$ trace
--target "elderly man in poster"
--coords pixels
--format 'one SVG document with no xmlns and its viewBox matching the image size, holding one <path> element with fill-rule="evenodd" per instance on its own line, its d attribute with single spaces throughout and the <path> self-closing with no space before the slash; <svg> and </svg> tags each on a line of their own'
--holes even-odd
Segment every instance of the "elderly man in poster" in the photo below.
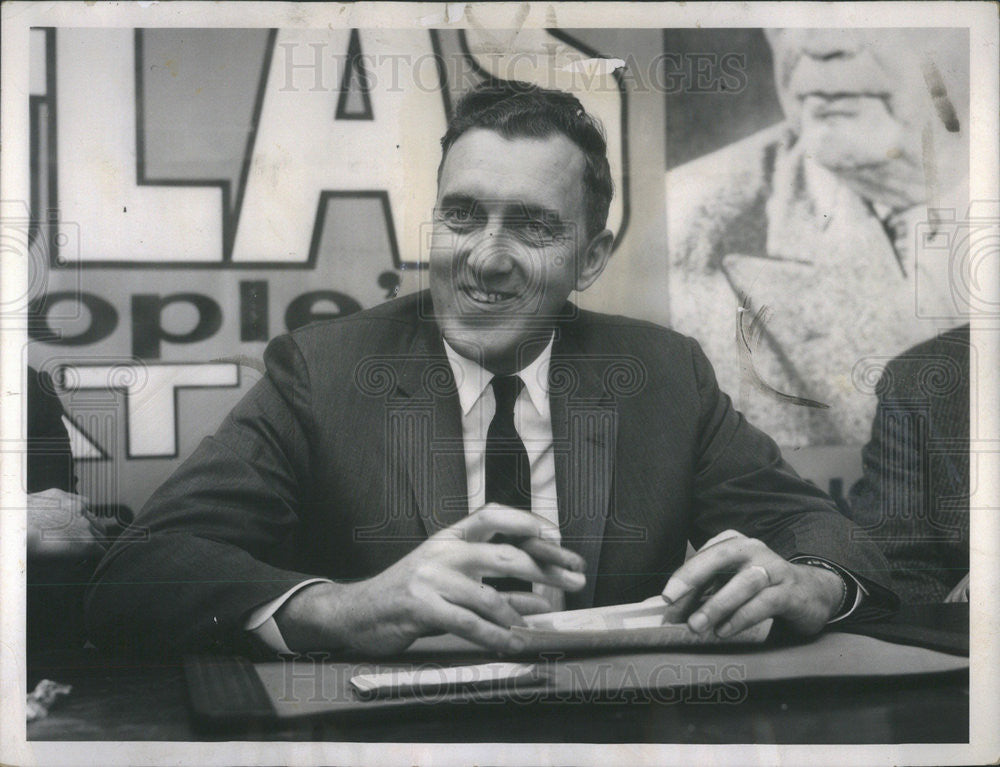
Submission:
<svg viewBox="0 0 1000 767">
<path fill-rule="evenodd" d="M 775 29 L 767 31 L 784 122 L 670 171 L 667 176 L 667 221 L 671 260 L 671 325 L 700 339 L 725 389 L 749 419 L 785 446 L 864 443 L 875 409 L 874 384 L 882 362 L 959 321 L 950 286 L 948 233 L 968 208 L 968 37 L 964 29 Z"/>
<path fill-rule="evenodd" d="M 395 654 L 423 635 L 448 631 L 494 650 L 516 652 L 524 646 L 510 630 L 526 613 L 634 601 L 663 592 L 667 617 L 724 637 L 773 616 L 791 630 L 808 635 L 858 610 L 892 606 L 885 561 L 873 545 L 853 541 L 854 528 L 822 493 L 796 476 L 768 437 L 748 424 L 721 391 L 697 342 L 646 322 L 578 310 L 567 298 L 598 280 L 611 255 L 612 233 L 605 228 L 612 187 L 602 130 L 572 95 L 515 82 L 486 81 L 460 101 L 443 141 L 429 269 L 430 289 L 342 319 L 316 323 L 274 340 L 265 355 L 267 374 L 185 464 L 157 491 L 135 522 L 149 537 L 115 545 L 98 568 L 87 604 L 94 641 L 156 653 L 227 645 L 246 635 L 274 650 L 353 650 L 373 654 Z M 687 540 L 701 550 L 685 562 Z"/>
</svg>

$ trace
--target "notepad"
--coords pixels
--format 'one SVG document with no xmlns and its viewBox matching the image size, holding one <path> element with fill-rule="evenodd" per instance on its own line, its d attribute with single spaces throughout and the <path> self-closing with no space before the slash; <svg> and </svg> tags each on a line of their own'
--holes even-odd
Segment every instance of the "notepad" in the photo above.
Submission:
<svg viewBox="0 0 1000 767">
<path fill-rule="evenodd" d="M 511 631 L 526 642 L 526 651 L 533 652 L 547 650 L 599 650 L 760 643 L 767 638 L 773 621 L 768 619 L 729 637 L 721 638 L 711 631 L 701 634 L 693 631 L 684 623 L 662 623 L 666 606 L 661 597 L 655 596 L 643 602 L 525 616 L 525 627 L 512 627 Z"/>
<path fill-rule="evenodd" d="M 451 693 L 473 690 L 501 690 L 539 683 L 545 680 L 535 664 L 495 662 L 491 663 L 462 666 L 442 666 L 416 669 L 396 668 L 380 673 L 359 674 L 351 677 L 350 683 L 360 699 L 365 699 Z"/>
</svg>

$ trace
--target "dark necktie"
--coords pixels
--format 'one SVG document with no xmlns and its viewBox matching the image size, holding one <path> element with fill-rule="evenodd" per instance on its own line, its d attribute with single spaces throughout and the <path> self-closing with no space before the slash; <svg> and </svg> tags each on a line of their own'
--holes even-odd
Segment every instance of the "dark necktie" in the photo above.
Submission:
<svg viewBox="0 0 1000 767">
<path fill-rule="evenodd" d="M 903 276 L 907 276 L 906 262 L 908 257 L 910 244 L 910 233 L 908 223 L 902 214 L 906 212 L 893 210 L 887 216 L 877 216 L 893 249 L 899 267 Z"/>
<path fill-rule="evenodd" d="M 531 487 L 530 466 L 527 452 L 514 424 L 514 404 L 525 383 L 517 376 L 495 376 L 491 382 L 496 402 L 496 409 L 488 431 L 484 465 L 485 471 L 485 503 L 498 503 L 522 510 L 531 511 Z M 529 582 L 514 578 L 485 578 L 484 582 L 501 591 L 530 591 L 532 586 Z"/>
</svg>

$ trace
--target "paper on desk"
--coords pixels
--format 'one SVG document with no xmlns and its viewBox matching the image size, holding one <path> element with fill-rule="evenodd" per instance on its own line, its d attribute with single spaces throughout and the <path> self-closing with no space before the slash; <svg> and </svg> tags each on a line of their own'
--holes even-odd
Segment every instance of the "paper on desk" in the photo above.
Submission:
<svg viewBox="0 0 1000 767">
<path fill-rule="evenodd" d="M 712 632 L 701 634 L 694 632 L 684 623 L 661 624 L 666 606 L 661 597 L 657 596 L 638 603 L 602 607 L 525 616 L 526 627 L 512 627 L 511 631 L 524 640 L 528 651 L 564 650 L 624 649 L 681 646 L 759 643 L 765 641 L 773 621 L 768 619 L 730 637 L 720 638 Z"/>
<path fill-rule="evenodd" d="M 26 696 L 26 721 L 31 722 L 48 716 L 50 709 L 60 696 L 69 694 L 72 690 L 72 686 L 58 683 L 48 679 L 43 679 L 38 683 L 33 691 Z"/>
</svg>

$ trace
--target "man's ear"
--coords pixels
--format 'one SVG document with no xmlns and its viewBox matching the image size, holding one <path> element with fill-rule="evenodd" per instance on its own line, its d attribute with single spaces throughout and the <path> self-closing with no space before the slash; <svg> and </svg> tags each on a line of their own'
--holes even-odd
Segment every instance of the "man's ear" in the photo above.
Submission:
<svg viewBox="0 0 1000 767">
<path fill-rule="evenodd" d="M 580 255 L 578 262 L 578 268 L 576 284 L 576 291 L 583 291 L 590 287 L 603 272 L 610 258 L 614 239 L 612 231 L 606 229 L 593 237 Z"/>
</svg>

